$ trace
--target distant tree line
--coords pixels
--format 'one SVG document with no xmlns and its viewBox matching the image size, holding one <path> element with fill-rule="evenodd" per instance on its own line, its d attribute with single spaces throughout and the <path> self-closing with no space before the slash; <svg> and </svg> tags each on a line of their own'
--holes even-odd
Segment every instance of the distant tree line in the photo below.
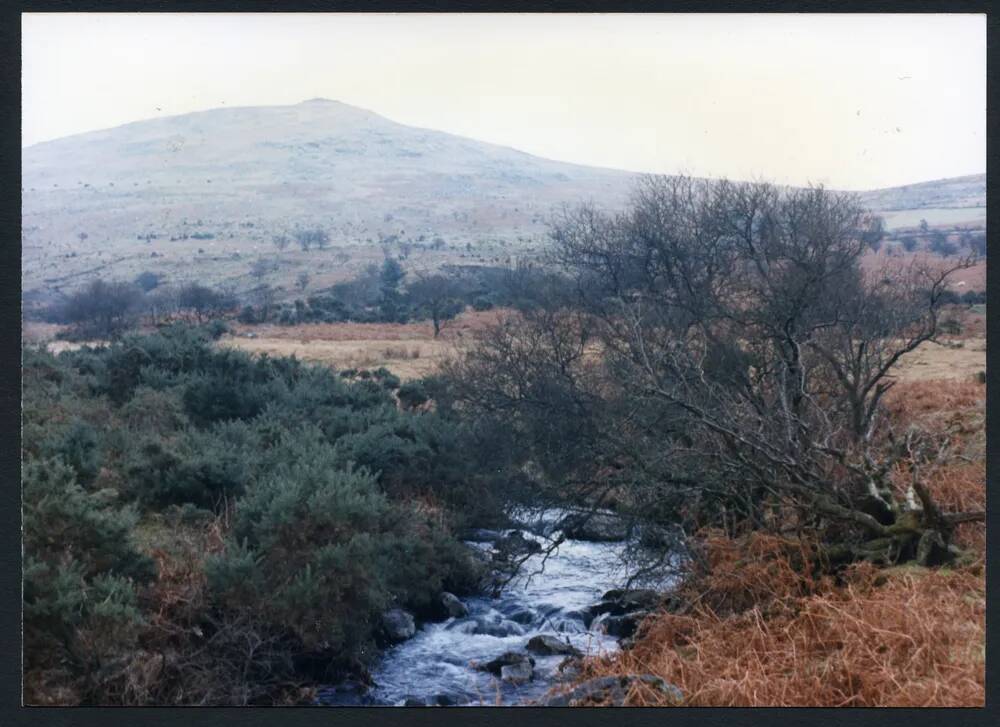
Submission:
<svg viewBox="0 0 1000 727">
<path fill-rule="evenodd" d="M 153 326 L 172 318 L 185 318 L 201 323 L 238 309 L 237 299 L 231 291 L 213 288 L 194 282 L 173 286 L 161 285 L 161 278 L 153 272 L 144 272 L 133 281 L 108 281 L 97 279 L 46 308 L 42 314 L 46 321 L 72 325 L 72 336 L 80 338 L 115 339 L 132 329 L 144 319 Z"/>
<path fill-rule="evenodd" d="M 525 262 L 511 267 L 470 266 L 465 267 L 447 266 L 436 272 L 409 273 L 395 258 L 386 258 L 381 265 L 370 265 L 354 279 L 336 284 L 324 291 L 278 306 L 244 306 L 239 315 L 241 322 L 252 323 L 268 321 L 288 325 L 309 322 L 379 322 L 402 323 L 418 320 L 431 320 L 436 336 L 447 322 L 467 307 L 480 311 L 499 306 L 530 310 L 571 282 L 549 270 Z"/>
</svg>

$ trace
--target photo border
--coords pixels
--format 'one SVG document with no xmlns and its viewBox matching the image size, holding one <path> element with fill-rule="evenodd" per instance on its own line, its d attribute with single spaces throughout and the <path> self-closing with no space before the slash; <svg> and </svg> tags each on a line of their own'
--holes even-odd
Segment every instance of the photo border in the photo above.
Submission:
<svg viewBox="0 0 1000 727">
<path fill-rule="evenodd" d="M 784 724 L 862 727 L 881 724 L 936 727 L 951 721 L 961 725 L 1000 724 L 996 711 L 999 676 L 997 672 L 998 628 L 987 629 L 986 708 L 675 708 L 634 708 L 618 710 L 536 707 L 468 707 L 457 709 L 342 707 L 289 707 L 276 712 L 263 708 L 207 707 L 21 707 L 21 616 L 20 427 L 20 297 L 21 291 L 20 200 L 11 193 L 0 198 L 0 299 L 0 329 L 3 372 L 0 376 L 0 481 L 3 485 L 0 506 L 0 725 L 95 725 L 123 724 L 176 725 L 308 725 L 335 722 L 346 727 L 379 724 L 420 726 L 447 723 L 505 727 L 513 715 L 520 725 L 606 725 L 609 721 L 637 725 L 697 725 L 701 727 Z M 3 3 L 0 18 L 0 51 L 2 55 L 0 167 L 7 191 L 20 187 L 20 47 L 20 12 L 676 12 L 681 12 L 982 13 L 987 13 L 987 217 L 1000 219 L 1000 209 L 990 181 L 997 178 L 996 134 L 998 125 L 994 93 L 998 76 L 996 15 L 990 12 L 990 3 L 981 0 L 838 2 L 776 0 L 756 2 L 678 0 L 674 2 L 618 1 L 483 2 L 479 1 L 409 2 L 291 0 L 279 3 L 265 0 L 155 0 L 143 2 L 134 0 L 27 0 Z M 987 623 L 995 622 L 998 577 L 993 555 L 1000 513 L 987 507 Z M 997 456 L 995 392 L 1000 378 L 997 369 L 988 366 L 987 419 L 987 461 Z M 987 360 L 995 360 L 997 316 L 987 321 Z M 987 493 L 996 492 L 996 471 L 987 466 Z M 1000 296 L 1000 282 L 987 276 L 988 295 Z M 988 235 L 988 248 L 1000 255 L 995 235 Z"/>
</svg>

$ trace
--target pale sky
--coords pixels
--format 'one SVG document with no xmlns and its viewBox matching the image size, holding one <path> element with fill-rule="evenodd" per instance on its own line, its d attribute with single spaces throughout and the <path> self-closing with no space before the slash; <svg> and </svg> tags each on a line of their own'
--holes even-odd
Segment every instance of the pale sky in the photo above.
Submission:
<svg viewBox="0 0 1000 727">
<path fill-rule="evenodd" d="M 765 179 L 786 184 L 822 183 L 842 189 L 868 189 L 986 171 L 986 15 L 660 15 L 124 14 L 23 14 L 23 145 L 139 120 L 225 106 L 282 105 L 322 96 L 369 109 L 396 121 L 502 144 L 552 159 L 638 171 Z"/>
</svg>

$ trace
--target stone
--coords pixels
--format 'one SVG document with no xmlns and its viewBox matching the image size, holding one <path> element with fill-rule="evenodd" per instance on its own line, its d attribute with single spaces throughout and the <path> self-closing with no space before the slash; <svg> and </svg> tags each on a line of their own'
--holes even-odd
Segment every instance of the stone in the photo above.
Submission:
<svg viewBox="0 0 1000 727">
<path fill-rule="evenodd" d="M 563 693 L 550 696 L 541 702 L 546 706 L 569 706 L 583 702 L 595 702 L 617 706 L 623 706 L 627 692 L 639 683 L 646 687 L 660 692 L 672 706 L 678 706 L 683 703 L 683 693 L 677 687 L 654 675 L 644 674 L 640 675 L 607 676 L 590 679 Z"/>
<path fill-rule="evenodd" d="M 528 642 L 526 647 L 528 651 L 542 655 L 564 655 L 577 656 L 581 654 L 580 650 L 570 644 L 550 635 L 543 634 L 532 637 Z"/>
<path fill-rule="evenodd" d="M 661 599 L 660 594 L 654 590 L 644 589 L 633 589 L 627 590 L 617 589 L 613 589 L 606 592 L 602 597 L 602 601 L 614 601 L 623 605 L 631 610 L 642 608 L 652 608 L 656 606 Z"/>
<path fill-rule="evenodd" d="M 638 535 L 640 544 L 645 547 L 650 548 L 662 548 L 676 546 L 679 540 L 677 533 L 667 528 L 653 525 L 644 525 L 639 530 Z"/>
<path fill-rule="evenodd" d="M 658 691 L 668 698 L 673 706 L 678 706 L 683 703 L 683 692 L 677 687 L 667 682 L 660 677 L 648 674 L 643 674 L 633 678 Z"/>
<path fill-rule="evenodd" d="M 510 620 L 521 625 L 531 625 L 536 619 L 536 614 L 529 610 L 521 610 L 514 613 L 510 616 Z"/>
<path fill-rule="evenodd" d="M 590 607 L 588 611 L 591 619 L 602 614 L 608 614 L 614 616 L 620 616 L 624 614 L 641 610 L 655 610 L 660 605 L 661 597 L 656 591 L 642 589 L 628 590 L 614 589 L 605 593 L 601 602 Z"/>
<path fill-rule="evenodd" d="M 643 619 L 649 614 L 645 611 L 638 611 L 618 616 L 608 616 L 603 621 L 604 631 L 609 635 L 621 638 L 630 637 L 634 635 Z"/>
<path fill-rule="evenodd" d="M 489 672 L 495 675 L 500 675 L 503 667 L 510 666 L 524 662 L 533 667 L 536 662 L 527 653 L 512 652 L 506 652 L 494 659 L 478 666 L 480 670 Z"/>
<path fill-rule="evenodd" d="M 479 619 L 470 633 L 484 635 L 488 635 L 501 638 L 524 634 L 524 629 L 521 625 L 509 620 L 505 620 L 498 623 L 493 623 L 483 619 Z"/>
<path fill-rule="evenodd" d="M 467 699 L 456 694 L 445 693 L 441 693 L 436 695 L 432 698 L 431 703 L 437 706 L 457 706 L 465 703 Z"/>
<path fill-rule="evenodd" d="M 468 615 L 468 609 L 464 603 L 462 603 L 460 599 L 450 592 L 443 592 L 440 597 L 441 604 L 449 617 L 456 618 L 460 618 Z"/>
<path fill-rule="evenodd" d="M 398 608 L 387 610 L 382 616 L 382 622 L 383 630 L 387 638 L 391 641 L 397 642 L 404 641 L 412 637 L 416 632 L 415 622 L 413 616 L 405 610 Z"/>
<path fill-rule="evenodd" d="M 513 560 L 541 551 L 541 545 L 536 541 L 525 537 L 523 533 L 519 531 L 512 531 L 504 537 L 493 544 L 498 558 L 502 560 Z"/>
<path fill-rule="evenodd" d="M 527 661 L 522 661 L 511 665 L 502 666 L 500 672 L 501 680 L 507 682 L 514 684 L 521 684 L 526 683 L 532 679 L 533 675 L 533 667 L 531 662 Z"/>
<path fill-rule="evenodd" d="M 592 514 L 571 516 L 564 521 L 562 527 L 563 531 L 567 537 L 572 539 L 596 542 L 614 542 L 626 540 L 629 536 L 631 529 L 628 523 L 619 516 L 608 513 L 594 513 Z"/>
</svg>

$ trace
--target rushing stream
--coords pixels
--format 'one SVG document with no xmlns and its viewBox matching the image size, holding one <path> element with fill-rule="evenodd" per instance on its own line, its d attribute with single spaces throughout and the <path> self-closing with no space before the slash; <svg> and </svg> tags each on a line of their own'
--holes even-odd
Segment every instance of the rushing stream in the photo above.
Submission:
<svg viewBox="0 0 1000 727">
<path fill-rule="evenodd" d="M 474 667 L 511 651 L 523 652 L 530 637 L 545 634 L 567 641 L 587 655 L 616 651 L 618 639 L 603 632 L 598 619 L 587 629 L 585 610 L 600 600 L 603 593 L 622 584 L 624 574 L 621 557 L 626 543 L 567 540 L 542 564 L 542 554 L 533 555 L 523 566 L 517 579 L 507 586 L 499 598 L 475 597 L 461 599 L 469 611 L 467 616 L 421 625 L 415 636 L 386 650 L 372 674 L 374 685 L 360 703 L 380 705 L 426 704 L 513 705 L 540 697 L 553 686 L 564 655 L 531 655 L 535 662 L 533 679 L 518 686 Z M 357 697 L 332 688 L 321 692 L 320 701 L 326 704 L 359 704 Z M 558 510 L 541 514 L 547 524 L 558 518 Z M 490 542 L 469 542 L 471 546 L 488 550 Z M 542 539 L 523 529 L 526 538 Z"/>
</svg>

